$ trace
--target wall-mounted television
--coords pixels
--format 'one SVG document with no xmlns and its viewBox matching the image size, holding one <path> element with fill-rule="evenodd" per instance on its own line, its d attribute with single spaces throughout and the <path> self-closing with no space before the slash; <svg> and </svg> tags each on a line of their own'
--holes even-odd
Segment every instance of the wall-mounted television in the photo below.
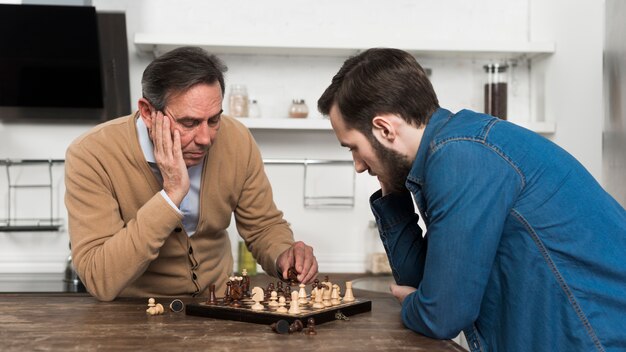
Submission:
<svg viewBox="0 0 626 352">
<path fill-rule="evenodd" d="M 121 21 L 107 14 L 97 14 L 94 7 L 83 6 L 31 5 L 0 4 L 0 120 L 7 121 L 76 122 L 85 121 L 103 121 L 129 112 L 128 57 L 124 14 Z M 117 34 L 119 43 L 111 46 L 112 36 Z"/>
</svg>

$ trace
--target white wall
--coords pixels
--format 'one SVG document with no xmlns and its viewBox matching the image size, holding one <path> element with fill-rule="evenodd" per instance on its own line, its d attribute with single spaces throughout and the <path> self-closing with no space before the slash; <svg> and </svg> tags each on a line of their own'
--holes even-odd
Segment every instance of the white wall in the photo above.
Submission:
<svg viewBox="0 0 626 352">
<path fill-rule="evenodd" d="M 515 40 L 556 41 L 556 53 L 547 59 L 532 63 L 532 74 L 545 71 L 545 119 L 557 121 L 557 131 L 551 138 L 578 158 L 597 178 L 601 180 L 601 139 L 603 108 L 601 103 L 603 2 L 599 0 L 580 0 L 573 6 L 565 0 L 487 0 L 473 1 L 455 0 L 429 1 L 395 0 L 380 2 L 318 0 L 294 2 L 285 0 L 247 1 L 151 0 L 98 0 L 93 2 L 99 10 L 122 10 L 126 12 L 130 61 L 131 101 L 136 102 L 140 94 L 141 73 L 152 57 L 136 51 L 131 39 L 136 32 L 163 33 L 197 33 L 235 40 L 261 40 L 266 39 L 333 44 L 334 40 L 360 42 L 364 37 L 388 47 L 398 39 L 414 38 L 418 40 Z M 364 271 L 366 252 L 380 248 L 367 224 L 372 217 L 366 200 L 376 187 L 376 181 L 366 175 L 357 176 L 355 208 L 334 211 L 303 209 L 300 167 L 268 166 L 278 205 L 292 224 L 297 237 L 313 245 L 323 271 Z M 316 119 L 315 102 L 345 58 L 241 55 L 222 56 L 229 67 L 227 83 L 246 83 L 250 95 L 259 100 L 264 117 L 284 117 L 290 100 L 297 97 L 305 98 Z M 61 271 L 67 254 L 67 234 L 62 233 L 0 233 L 0 272 Z M 455 110 L 462 108 L 482 110 L 483 60 L 418 58 L 423 65 L 433 69 L 432 80 L 442 106 Z M 63 158 L 65 147 L 77 136 L 92 126 L 62 125 L 20 125 L 0 123 L 0 158 Z M 332 131 L 254 131 L 265 158 L 305 158 L 350 159 L 349 153 L 338 146 Z M 529 87 L 527 66 L 520 65 L 515 83 L 511 83 L 510 119 L 529 119 L 532 111 L 527 97 L 541 92 Z M 5 213 L 5 192 L 0 188 L 0 215 Z"/>
</svg>

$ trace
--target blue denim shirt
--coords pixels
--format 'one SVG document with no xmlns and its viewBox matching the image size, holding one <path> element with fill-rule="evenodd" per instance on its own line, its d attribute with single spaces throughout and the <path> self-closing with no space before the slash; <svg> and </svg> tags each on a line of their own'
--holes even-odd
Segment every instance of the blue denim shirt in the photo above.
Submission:
<svg viewBox="0 0 626 352">
<path fill-rule="evenodd" d="M 428 233 L 423 238 L 410 193 L 381 196 L 380 190 L 371 196 L 370 202 L 397 283 L 418 288 L 403 301 L 402 320 L 409 329 L 434 338 L 453 338 L 463 329 L 472 351 L 626 351 L 626 211 L 607 193 L 575 158 L 547 139 L 511 123 L 486 115 L 464 110 L 455 114 L 439 108 L 428 123 L 406 184 L 422 214 Z"/>
</svg>

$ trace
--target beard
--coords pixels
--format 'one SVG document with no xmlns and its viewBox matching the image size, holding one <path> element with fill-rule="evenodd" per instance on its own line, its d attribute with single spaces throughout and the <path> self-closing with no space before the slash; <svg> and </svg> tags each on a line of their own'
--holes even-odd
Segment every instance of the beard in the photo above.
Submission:
<svg viewBox="0 0 626 352">
<path fill-rule="evenodd" d="M 377 139 L 372 136 L 371 141 L 372 146 L 382 167 L 381 173 L 379 173 L 379 177 L 390 187 L 390 192 L 395 193 L 407 192 L 406 181 L 412 167 L 412 163 L 408 157 L 397 152 L 382 145 Z"/>
</svg>

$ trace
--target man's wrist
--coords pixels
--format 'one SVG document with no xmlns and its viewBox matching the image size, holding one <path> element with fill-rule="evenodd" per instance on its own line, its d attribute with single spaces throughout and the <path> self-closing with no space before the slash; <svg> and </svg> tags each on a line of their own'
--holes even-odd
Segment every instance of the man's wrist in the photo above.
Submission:
<svg viewBox="0 0 626 352">
<path fill-rule="evenodd" d="M 182 215 L 182 213 L 178 207 L 171 199 L 165 191 L 166 190 L 162 190 L 158 193 L 167 201 L 168 204 L 180 214 Z"/>
</svg>

